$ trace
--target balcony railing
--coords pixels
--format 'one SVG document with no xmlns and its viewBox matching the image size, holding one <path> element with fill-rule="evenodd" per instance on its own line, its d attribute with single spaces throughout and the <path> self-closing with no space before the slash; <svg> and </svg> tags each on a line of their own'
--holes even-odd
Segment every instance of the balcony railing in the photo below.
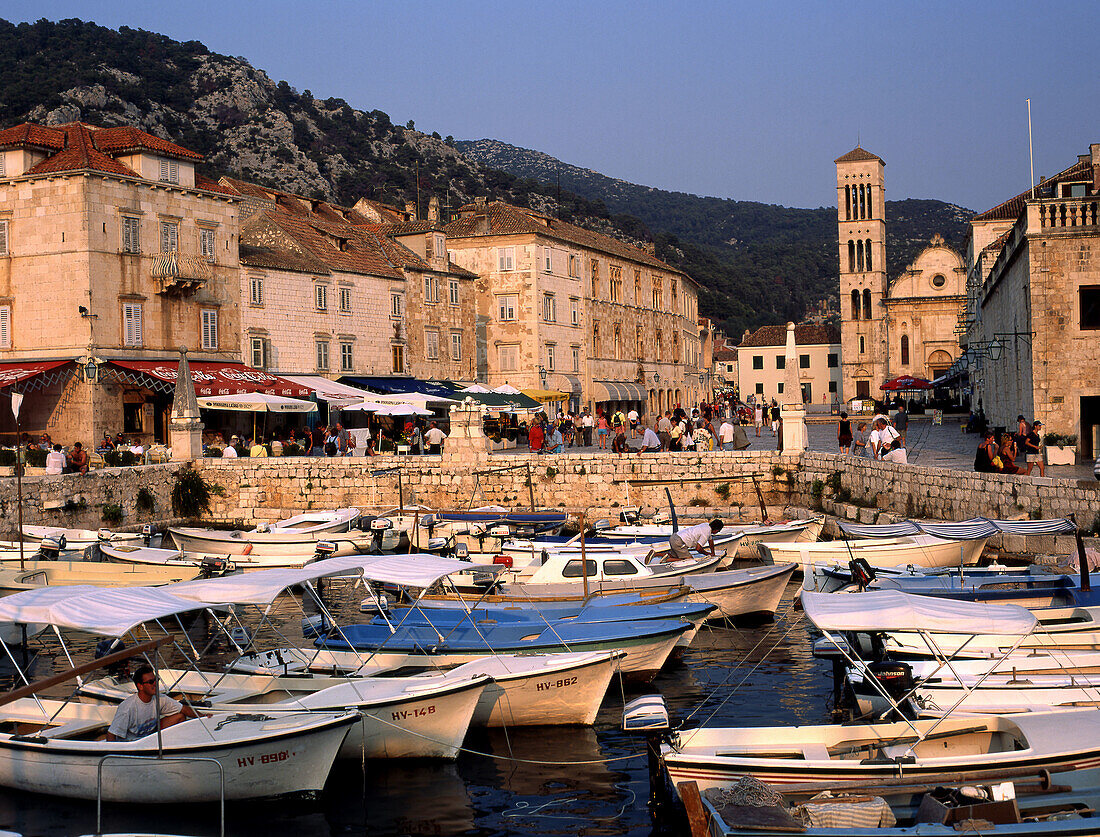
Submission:
<svg viewBox="0 0 1100 837">
<path fill-rule="evenodd" d="M 1045 229 L 1056 228 L 1096 227 L 1100 218 L 1100 202 L 1095 198 L 1068 198 L 1047 200 L 1037 204 L 1040 226 Z"/>
<path fill-rule="evenodd" d="M 173 252 L 153 254 L 152 277 L 160 280 L 160 293 L 186 293 L 195 291 L 213 278 L 213 264 L 204 257 Z"/>
</svg>

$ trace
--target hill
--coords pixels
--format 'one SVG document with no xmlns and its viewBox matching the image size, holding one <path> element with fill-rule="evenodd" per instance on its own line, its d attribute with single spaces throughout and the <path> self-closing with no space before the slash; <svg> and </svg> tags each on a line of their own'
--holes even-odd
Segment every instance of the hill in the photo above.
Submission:
<svg viewBox="0 0 1100 837">
<path fill-rule="evenodd" d="M 539 210 L 634 243 L 655 241 L 659 256 L 683 269 L 704 286 L 699 309 L 733 335 L 764 323 L 798 319 L 819 300 L 836 298 L 836 243 L 833 209 L 804 210 L 676 193 L 631 184 L 561 163 L 545 155 L 488 140 L 467 143 L 415 131 L 414 122 L 395 126 L 384 112 L 357 110 L 340 98 L 321 99 L 268 76 L 243 59 L 216 54 L 197 41 L 182 43 L 154 33 L 123 27 L 117 31 L 79 20 L 29 24 L 0 23 L 0 127 L 28 121 L 54 125 L 78 119 L 102 126 L 133 124 L 204 154 L 203 174 L 214 177 L 226 174 L 348 206 L 363 196 L 396 204 L 415 201 L 422 211 L 433 195 L 447 211 L 482 195 Z M 937 231 L 959 247 L 967 211 L 934 201 L 889 203 L 891 266 L 904 266 Z"/>
</svg>

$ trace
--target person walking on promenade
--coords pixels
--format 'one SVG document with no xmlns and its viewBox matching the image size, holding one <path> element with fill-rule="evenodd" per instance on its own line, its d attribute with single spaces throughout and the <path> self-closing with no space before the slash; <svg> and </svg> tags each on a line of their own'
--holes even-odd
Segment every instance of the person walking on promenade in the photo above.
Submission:
<svg viewBox="0 0 1100 837">
<path fill-rule="evenodd" d="M 583 413 L 582 419 L 583 439 L 583 443 L 585 447 L 591 447 L 593 443 L 593 430 L 595 423 L 590 411 L 586 406 Z"/>
<path fill-rule="evenodd" d="M 780 422 L 780 409 L 777 402 L 774 398 L 771 403 L 770 411 L 771 419 L 771 426 L 773 434 L 778 433 Z"/>
<path fill-rule="evenodd" d="M 853 436 L 850 452 L 853 456 L 860 457 L 868 456 L 867 443 L 867 426 L 866 422 L 860 421 Z"/>
<path fill-rule="evenodd" d="M 844 454 L 850 454 L 853 438 L 851 424 L 847 412 L 841 411 L 837 431 L 838 437 L 839 451 Z"/>
<path fill-rule="evenodd" d="M 761 430 L 763 423 L 763 407 L 761 403 L 757 403 L 754 407 L 754 423 L 757 438 L 761 436 Z"/>
<path fill-rule="evenodd" d="M 897 411 L 894 417 L 893 426 L 899 433 L 901 437 L 901 446 L 906 448 L 907 430 L 909 418 L 904 401 L 899 400 Z"/>
<path fill-rule="evenodd" d="M 727 417 L 722 422 L 718 430 L 718 440 L 723 451 L 730 451 L 734 450 L 734 438 L 735 432 L 732 424 Z"/>
<path fill-rule="evenodd" d="M 1034 465 L 1038 465 L 1040 477 L 1045 476 L 1045 468 L 1041 448 L 1041 440 L 1042 422 L 1036 420 L 1026 434 L 1023 448 L 1027 465 L 1025 475 L 1030 475 Z"/>
<path fill-rule="evenodd" d="M 672 423 L 670 417 L 670 411 L 666 410 L 657 423 L 657 433 L 661 443 L 661 449 L 667 452 L 670 448 L 671 441 Z"/>
<path fill-rule="evenodd" d="M 610 429 L 610 425 L 606 413 L 601 413 L 597 420 L 597 436 L 599 449 L 606 450 L 608 442 L 608 436 Z"/>
<path fill-rule="evenodd" d="M 529 449 L 532 452 L 538 452 L 542 450 L 545 439 L 545 432 L 540 418 L 536 417 L 532 422 L 531 426 L 528 433 Z"/>
</svg>

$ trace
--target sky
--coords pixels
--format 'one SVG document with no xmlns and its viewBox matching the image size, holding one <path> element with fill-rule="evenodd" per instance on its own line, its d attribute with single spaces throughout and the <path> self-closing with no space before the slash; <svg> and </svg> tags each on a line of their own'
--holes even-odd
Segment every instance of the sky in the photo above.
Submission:
<svg viewBox="0 0 1100 837">
<path fill-rule="evenodd" d="M 286 0 L 152 3 L 140 0 L 99 3 L 6 0 L 0 15 L 11 22 L 80 18 L 113 28 L 125 25 L 203 43 L 214 52 L 242 57 L 274 79 L 323 98 L 338 97 L 359 109 L 384 111 L 399 125 L 414 119 L 417 129 L 462 139 L 490 138 L 536 150 L 606 175 L 663 189 L 801 207 L 835 206 L 835 158 L 860 145 L 885 160 L 887 199 L 935 198 L 982 212 L 1024 190 L 1030 185 L 1028 107 L 1030 97 L 1035 177 L 1055 174 L 1100 140 L 1100 70 L 1095 62 L 1100 3 L 961 0 L 920 2 L 683 0 L 676 2 L 561 0 L 554 2 L 342 2 Z"/>
</svg>

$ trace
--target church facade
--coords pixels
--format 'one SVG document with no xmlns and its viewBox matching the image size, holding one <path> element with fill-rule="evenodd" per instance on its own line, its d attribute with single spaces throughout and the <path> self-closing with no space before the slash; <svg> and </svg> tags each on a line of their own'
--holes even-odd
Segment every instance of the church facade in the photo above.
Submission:
<svg viewBox="0 0 1100 837">
<path fill-rule="evenodd" d="M 960 353 L 956 328 L 960 306 L 965 305 L 966 271 L 963 259 L 938 236 L 898 277 L 887 277 L 884 160 L 860 147 L 835 160 L 837 179 L 839 288 L 841 320 L 841 401 L 882 397 L 881 384 L 902 374 L 931 380 L 947 371 Z"/>
</svg>

